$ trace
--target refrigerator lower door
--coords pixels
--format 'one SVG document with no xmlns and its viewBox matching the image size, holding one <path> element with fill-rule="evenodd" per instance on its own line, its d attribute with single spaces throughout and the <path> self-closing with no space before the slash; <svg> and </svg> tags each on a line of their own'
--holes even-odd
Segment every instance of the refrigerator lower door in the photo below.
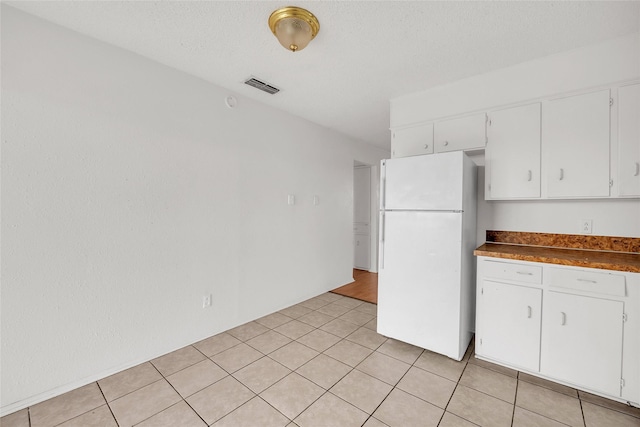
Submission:
<svg viewBox="0 0 640 427">
<path fill-rule="evenodd" d="M 383 212 L 384 222 L 381 244 L 378 294 L 378 333 L 460 360 L 461 253 L 462 213 L 411 211 L 397 212 Z"/>
</svg>

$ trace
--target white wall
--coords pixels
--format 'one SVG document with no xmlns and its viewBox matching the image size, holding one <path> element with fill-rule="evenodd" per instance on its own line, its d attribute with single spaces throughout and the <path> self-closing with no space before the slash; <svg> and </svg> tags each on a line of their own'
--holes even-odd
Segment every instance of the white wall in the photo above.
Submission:
<svg viewBox="0 0 640 427">
<path fill-rule="evenodd" d="M 462 80 L 425 91 L 391 100 L 391 126 L 395 127 L 478 111 L 485 111 L 515 103 L 639 79 L 640 75 L 640 34 L 636 33 L 602 43 L 538 59 Z M 624 200 L 618 199 L 588 200 L 484 201 L 484 166 L 479 171 L 478 244 L 484 243 L 486 229 L 501 230 L 579 234 L 579 219 L 593 219 L 593 234 L 600 235 L 640 237 L 640 200 Z M 473 158 L 476 163 L 483 165 L 483 161 Z M 615 150 L 616 142 L 614 138 L 611 145 Z M 612 168 L 615 177 L 615 163 Z"/>
<path fill-rule="evenodd" d="M 5 414 L 352 281 L 352 176 L 354 159 L 376 165 L 388 153 L 239 96 L 236 109 L 228 109 L 223 101 L 230 92 L 193 77 L 62 28 L 2 5 L 2 191 L 1 412 Z M 213 307 L 202 309 L 201 297 L 213 293 Z M 296 195 L 296 206 L 286 205 L 289 193 Z M 312 205 L 313 194 L 321 197 L 319 206 Z"/>
<path fill-rule="evenodd" d="M 592 235 L 640 237 L 640 201 L 631 199 L 566 200 L 484 201 L 484 165 L 478 169 L 478 202 L 477 241 L 478 245 L 484 244 L 486 230 L 523 231 L 568 234 L 581 234 L 579 225 L 581 219 L 593 219 Z"/>
<path fill-rule="evenodd" d="M 392 128 L 475 111 L 483 111 L 538 98 L 636 79 L 640 77 L 640 33 L 634 33 L 627 36 L 522 63 L 412 94 L 392 99 L 390 109 L 390 124 Z"/>
</svg>

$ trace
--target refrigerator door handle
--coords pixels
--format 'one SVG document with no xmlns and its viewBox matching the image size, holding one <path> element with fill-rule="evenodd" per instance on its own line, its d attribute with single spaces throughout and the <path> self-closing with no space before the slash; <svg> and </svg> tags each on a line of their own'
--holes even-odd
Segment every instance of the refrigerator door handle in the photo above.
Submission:
<svg viewBox="0 0 640 427">
<path fill-rule="evenodd" d="M 381 214 L 381 235 L 380 256 L 380 264 L 381 264 L 380 268 L 384 270 L 384 257 L 385 235 L 385 215 L 384 210 Z"/>
<path fill-rule="evenodd" d="M 384 210 L 386 205 L 386 176 L 382 181 L 382 210 Z"/>
</svg>

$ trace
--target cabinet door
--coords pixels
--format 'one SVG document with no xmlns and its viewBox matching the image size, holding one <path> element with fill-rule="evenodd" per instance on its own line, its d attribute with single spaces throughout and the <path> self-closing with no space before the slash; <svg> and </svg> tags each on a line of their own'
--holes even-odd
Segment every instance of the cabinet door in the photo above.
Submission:
<svg viewBox="0 0 640 427">
<path fill-rule="evenodd" d="M 486 114 L 483 113 L 474 115 L 435 123 L 434 127 L 435 153 L 473 149 L 481 149 L 485 147 L 486 143 Z"/>
<path fill-rule="evenodd" d="M 370 267 L 370 246 L 369 242 L 370 236 L 366 235 L 360 235 L 356 234 L 354 237 L 354 267 L 360 269 L 368 270 Z"/>
<path fill-rule="evenodd" d="M 540 198 L 540 128 L 541 122 L 540 103 L 527 105 L 493 112 L 489 116 L 489 120 L 487 129 L 488 139 L 485 155 L 486 166 L 485 171 L 486 199 Z"/>
<path fill-rule="evenodd" d="M 543 313 L 542 349 L 541 358 L 541 372 L 546 375 L 613 396 L 620 396 L 620 388 L 622 357 L 623 302 L 608 300 L 549 291 L 545 296 L 545 303 Z"/>
<path fill-rule="evenodd" d="M 481 317 L 479 321 L 479 338 L 476 343 L 477 347 L 477 354 L 497 360 L 515 367 L 521 367 L 535 372 L 539 371 L 540 350 L 541 306 L 542 290 L 528 287 L 483 280 L 481 297 Z"/>
<path fill-rule="evenodd" d="M 414 127 L 395 130 L 392 133 L 392 158 L 403 157 L 426 154 L 431 154 L 434 152 L 433 143 L 433 123 Z"/>
<path fill-rule="evenodd" d="M 619 196 L 640 196 L 640 84 L 630 85 L 618 89 L 618 135 L 619 159 L 618 163 L 619 191 Z"/>
<path fill-rule="evenodd" d="M 609 196 L 609 175 L 610 93 L 608 89 L 596 92 L 549 101 L 542 106 L 543 113 L 542 130 L 543 167 L 545 171 L 547 195 L 551 198 L 558 197 L 602 197 Z"/>
</svg>

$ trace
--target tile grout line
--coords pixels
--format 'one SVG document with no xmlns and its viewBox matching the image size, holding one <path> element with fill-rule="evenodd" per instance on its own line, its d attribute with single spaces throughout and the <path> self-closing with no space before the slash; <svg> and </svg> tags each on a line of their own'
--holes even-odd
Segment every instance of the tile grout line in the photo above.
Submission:
<svg viewBox="0 0 640 427">
<path fill-rule="evenodd" d="M 469 359 L 467 359 L 462 370 L 459 375 L 454 388 L 447 402 L 443 411 L 443 413 L 439 421 L 438 420 L 438 425 L 441 423 L 444 416 L 447 412 L 447 409 L 457 389 L 460 384 L 460 379 L 461 379 L 464 372 L 469 364 L 469 360 L 472 355 L 471 356 L 470 354 Z M 461 417 L 460 418 L 470 422 L 473 424 L 470 420 L 466 420 L 465 418 Z M 416 368 L 420 369 L 420 368 L 416 366 Z M 459 415 L 453 414 L 457 416 Z M 471 344 L 470 342 L 469 347 Z M 425 351 L 427 351 L 426 348 Z"/>
<path fill-rule="evenodd" d="M 303 413 L 311 406 L 317 401 L 329 392 L 329 390 L 314 382 L 303 376 L 296 371 L 301 367 L 305 365 L 316 358 L 321 354 L 324 354 L 324 352 L 318 352 L 318 354 L 309 360 L 299 367 L 294 370 L 292 370 L 278 361 L 270 357 L 268 354 L 263 356 L 263 358 L 266 357 L 273 361 L 290 370 L 291 372 L 287 374 L 284 378 L 282 378 L 271 385 L 261 392 L 261 393 L 265 391 L 279 383 L 287 377 L 293 373 L 295 373 L 311 383 L 316 385 L 322 389 L 323 391 L 318 398 L 309 403 L 303 410 L 292 419 L 287 416 L 280 411 L 263 398 L 259 393 L 253 393 L 256 395 L 253 397 L 258 397 L 279 413 L 281 413 L 284 417 L 292 422 L 299 416 Z M 287 336 L 292 341 L 288 343 L 271 352 L 270 354 L 285 346 L 295 342 L 308 348 L 314 351 L 318 351 L 314 349 L 305 345 L 304 343 L 298 342 L 298 338 L 299 339 L 311 333 L 316 330 L 321 330 L 320 328 L 313 325 L 310 325 L 305 322 L 301 321 L 297 319 L 292 319 L 290 322 L 286 322 L 281 325 L 275 326 L 278 327 L 291 322 L 294 320 L 298 320 L 299 322 L 310 326 L 314 328 L 314 329 L 306 333 L 295 339 L 291 339 L 291 338 Z M 341 339 L 339 341 L 328 348 L 331 348 L 341 341 L 346 339 L 346 337 L 340 337 L 331 333 L 327 331 L 322 331 Z M 347 365 L 352 369 L 339 379 L 334 385 L 340 381 L 347 375 L 355 369 L 355 367 L 351 367 Z M 248 403 L 248 401 L 224 416 L 221 419 L 236 411 L 241 407 Z M 235 379 L 239 381 L 242 385 L 246 387 L 241 381 L 236 378 L 233 374 L 229 374 Z M 313 309 L 311 312 L 299 317 L 302 317 L 306 315 L 318 311 Z M 269 328 L 269 331 L 274 331 L 277 333 L 280 333 L 273 328 Z M 337 319 L 337 317 L 331 316 L 331 317 L 335 318 L 324 324 L 326 324 L 333 320 Z M 344 364 L 344 363 L 336 359 L 333 359 L 339 362 Z M 347 403 L 355 407 L 355 406 L 350 403 L 345 401 Z M 330 357 L 332 356 L 326 355 L 324 356 L 332 358 Z M 246 343 L 246 341 L 242 341 L 242 343 Z M 348 312 L 353 310 L 351 308 Z M 335 396 L 332 392 L 331 394 Z M 268 331 L 263 332 L 267 333 Z M 245 366 L 249 366 L 250 364 Z M 258 351 L 260 350 L 255 349 Z M 318 307 L 321 308 L 323 307 Z M 325 313 L 320 313 L 323 314 Z M 251 344 L 246 344 L 249 345 Z M 250 399 L 251 400 L 254 398 Z"/>
<path fill-rule="evenodd" d="M 314 356 L 313 358 L 306 362 L 295 370 L 291 372 L 299 375 L 314 384 L 320 387 L 324 391 L 318 398 L 313 401 L 300 412 L 291 422 L 295 422 L 294 420 L 302 414 L 317 401 L 328 393 L 329 393 L 339 399 L 368 415 L 364 422 L 366 423 L 367 420 L 373 416 L 373 412 L 379 407 L 393 390 L 396 386 L 392 386 L 392 388 L 389 392 L 381 402 L 374 410 L 371 414 L 368 414 L 364 411 L 353 404 L 330 392 L 331 388 L 332 388 L 349 374 L 356 370 L 356 368 L 362 361 L 359 362 L 357 366 L 352 367 L 339 360 L 334 358 L 329 355 L 324 353 L 324 352 L 345 340 L 358 345 L 362 345 L 347 339 L 347 337 L 351 335 L 354 331 L 348 334 L 344 337 L 339 336 L 327 331 L 320 329 L 321 327 L 330 322 L 341 317 L 342 316 L 352 311 L 357 311 L 354 309 L 358 307 L 362 304 L 350 309 L 344 313 L 339 316 L 335 316 L 327 314 L 325 315 L 333 317 L 333 319 L 319 326 L 309 325 L 314 327 L 314 329 L 306 334 L 303 335 L 292 341 L 297 342 L 302 345 L 315 351 L 318 351 L 314 349 L 305 345 L 304 343 L 298 342 L 299 339 L 311 333 L 316 330 L 323 331 L 340 339 L 338 341 L 326 349 L 322 352 L 318 352 L 318 355 Z M 320 385 L 298 373 L 296 370 L 303 366 L 320 356 L 321 354 L 334 360 L 341 363 L 350 368 L 350 370 L 337 380 L 329 389 L 325 389 Z M 385 338 L 385 341 L 372 350 L 373 351 L 362 360 L 364 360 L 386 342 L 389 340 Z M 356 331 L 364 327 L 364 325 L 358 325 L 354 323 L 347 320 L 342 319 L 342 320 L 355 325 L 359 327 Z M 282 381 L 280 380 L 269 387 L 269 388 Z M 320 307 L 312 312 L 317 312 L 318 309 L 323 308 L 321 307 Z M 365 348 L 371 350 L 370 348 L 363 346 Z M 325 313 L 319 312 L 324 315 Z M 332 302 L 326 305 L 332 304 Z M 363 314 L 369 314 L 368 312 Z M 376 333 L 378 331 L 372 331 Z M 359 369 L 358 372 L 362 372 Z M 305 316 L 306 314 L 302 316 L 301 317 Z M 377 316 L 372 317 L 376 318 Z M 362 374 L 369 375 L 364 373 Z M 360 313 L 363 312 L 358 311 Z M 349 307 L 344 307 L 347 308 Z M 302 322 L 305 323 L 307 322 Z"/>
<path fill-rule="evenodd" d="M 208 426 L 208 424 L 201 416 L 186 400 L 175 388 L 171 382 L 163 375 L 153 363 L 151 363 L 154 368 L 177 394 L 184 403 L 203 421 L 206 426 Z M 167 408 L 164 409 L 157 413 L 152 415 L 145 420 L 141 420 L 137 425 L 168 409 L 176 405 L 181 402 L 176 402 L 175 404 L 171 405 Z M 219 381 L 218 379 L 214 384 Z M 182 370 L 187 369 L 186 367 Z M 201 351 L 200 353 L 204 355 Z M 221 366 L 220 368 L 224 370 Z M 197 348 L 195 349 L 200 351 Z M 182 371 L 181 370 L 175 373 Z M 194 365 L 189 365 L 192 366 Z"/>
<path fill-rule="evenodd" d="M 515 411 L 516 407 L 518 390 L 520 381 L 520 371 L 518 371 L 516 375 L 516 387 L 514 399 L 512 415 L 511 426 L 513 427 L 513 424 L 515 420 Z"/>
<path fill-rule="evenodd" d="M 195 348 L 198 353 L 204 356 L 204 359 L 183 368 L 166 376 L 162 374 L 151 360 L 148 361 L 160 375 L 160 378 L 165 380 L 179 396 L 179 401 L 151 416 L 144 420 L 139 421 L 136 425 L 143 422 L 156 415 L 180 403 L 180 400 L 186 403 L 189 408 L 194 411 L 203 422 L 207 423 L 179 393 L 167 378 L 167 377 L 183 371 L 205 360 L 209 360 L 217 366 L 224 372 L 239 382 L 246 387 L 234 374 L 248 366 L 266 357 L 284 367 L 290 371 L 284 377 L 267 387 L 263 392 L 281 381 L 292 373 L 296 373 L 310 382 L 320 387 L 322 391 L 319 397 L 313 401 L 291 420 L 292 421 L 306 411 L 316 402 L 328 393 L 344 402 L 366 413 L 368 411 L 363 411 L 359 407 L 335 394 L 331 391 L 332 388 L 355 370 L 371 377 L 380 380 L 378 378 L 371 375 L 358 369 L 359 365 L 370 356 L 375 353 L 386 356 L 403 363 L 407 363 L 406 361 L 378 350 L 386 343 L 392 340 L 377 333 L 377 330 L 369 328 L 365 326 L 373 320 L 377 319 L 376 315 L 366 323 L 362 325 L 353 322 L 342 318 L 350 313 L 355 312 L 366 315 L 372 314 L 357 309 L 363 305 L 362 303 L 352 308 L 344 306 L 343 307 L 349 310 L 339 316 L 335 316 L 320 312 L 322 308 L 335 303 L 335 301 L 331 301 L 326 304 L 315 309 L 310 309 L 310 312 L 298 317 L 303 317 L 310 314 L 317 313 L 333 318 L 319 326 L 313 325 L 288 316 L 282 315 L 290 318 L 290 320 L 280 325 L 276 326 L 276 328 L 294 321 L 295 320 L 314 329 L 294 339 L 286 336 L 291 341 L 266 354 L 246 342 L 263 335 L 270 331 L 279 332 L 272 328 L 261 323 L 256 320 L 251 321 L 267 329 L 257 335 L 246 340 L 242 340 L 227 331 L 223 331 L 218 334 L 205 338 L 204 340 L 211 338 L 223 333 L 227 333 L 233 338 L 238 339 L 239 343 L 217 353 L 207 356 L 198 348 L 193 344 L 187 345 Z M 321 354 L 345 365 L 349 368 L 346 374 L 336 381 L 327 389 L 301 375 L 296 371 L 316 358 Z M 236 347 L 241 344 L 245 344 L 256 351 L 263 356 L 247 364 L 241 368 L 236 370 L 232 373 L 223 368 L 211 358 L 223 352 Z M 284 365 L 277 360 L 273 359 L 268 355 L 293 342 L 295 342 L 318 353 L 300 366 L 293 370 Z M 331 349 L 342 342 L 350 343 L 361 346 L 370 351 L 368 355 L 354 366 L 345 363 L 323 352 Z M 400 382 L 404 379 L 411 368 L 415 367 L 418 369 L 448 380 L 450 379 L 432 371 L 415 365 L 428 350 L 422 350 L 409 366 L 407 370 L 394 384 L 390 384 L 383 381 L 382 382 L 391 386 L 391 390 L 386 394 L 382 400 L 365 420 L 364 423 L 373 418 L 373 413 L 379 409 L 396 387 L 407 394 L 437 407 L 437 406 L 429 401 L 397 387 Z M 299 341 L 298 340 L 318 330 L 327 333 L 332 336 L 336 337 L 338 341 L 323 351 L 319 351 Z M 458 388 L 462 385 L 460 381 L 470 364 L 478 368 L 485 369 L 501 375 L 510 376 L 498 370 L 494 370 L 489 367 L 475 364 L 471 362 L 475 352 L 471 351 L 468 358 L 464 362 L 464 366 L 461 373 L 455 382 L 455 386 L 444 408 L 443 412 L 437 424 L 441 423 L 454 396 Z M 385 338 L 386 339 L 374 349 L 347 338 L 359 330 L 364 328 Z M 349 333 L 343 337 L 322 329 L 321 328 L 334 320 L 339 319 L 356 326 L 356 330 Z M 515 411 L 517 404 L 518 390 L 520 382 L 525 382 L 534 386 L 543 388 L 561 394 L 566 394 L 549 387 L 525 380 L 520 378 L 522 373 L 516 370 L 516 389 L 513 404 L 511 425 L 515 424 Z M 283 415 L 287 420 L 289 418 L 268 402 L 258 393 L 253 393 L 253 397 L 219 419 L 221 419 L 236 411 L 245 405 L 255 397 L 258 397 L 270 407 Z M 610 411 L 637 418 L 635 415 L 627 413 L 616 408 L 611 408 L 603 404 L 586 401 L 587 402 Z M 117 425 L 119 424 L 97 380 L 96 383 L 111 414 Z M 578 391 L 577 398 L 580 402 L 583 425 L 586 425 L 585 413 L 581 394 Z M 125 394 L 113 400 L 117 400 L 145 387 L 160 381 L 158 380 Z M 465 386 L 481 394 L 501 400 L 492 395 L 468 386 Z M 32 425 L 31 416 L 31 407 L 28 407 L 27 413 L 28 425 Z M 75 419 L 96 409 L 95 408 L 70 419 Z M 534 413 L 550 420 L 554 419 L 532 411 Z M 475 425 L 476 424 L 462 417 L 461 418 Z M 208 387 L 221 380 L 219 380 L 207 386 Z M 353 299 L 351 297 L 341 296 L 345 298 Z M 439 372 L 447 372 L 442 370 Z"/>
<path fill-rule="evenodd" d="M 67 422 L 75 419 L 87 414 L 92 411 L 104 405 L 100 405 L 98 406 L 90 409 L 82 413 L 67 419 L 56 424 L 56 426 L 58 426 Z M 106 405 L 108 406 L 108 403 L 97 381 L 94 381 L 94 382 L 100 391 L 102 395 Z M 30 414 L 29 416 L 29 424 L 31 424 Z M 91 384 L 92 383 L 90 383 L 82 387 L 85 387 Z M 118 424 L 117 420 L 116 419 L 116 424 Z M 73 391 L 78 389 L 73 389 L 75 390 L 70 390 Z M 115 421 L 115 417 L 114 415 L 114 419 Z"/>
<path fill-rule="evenodd" d="M 105 403 L 111 414 L 118 427 L 120 425 L 113 412 L 110 405 L 106 398 L 98 381 L 96 381 L 96 383 L 105 401 Z"/>
<path fill-rule="evenodd" d="M 582 403 L 582 399 L 580 399 L 580 394 L 578 393 L 577 392 L 578 396 L 578 400 L 580 404 L 580 409 L 582 417 L 583 423 L 583 425 L 587 426 L 586 425 L 586 420 L 584 415 L 584 411 Z"/>
</svg>

